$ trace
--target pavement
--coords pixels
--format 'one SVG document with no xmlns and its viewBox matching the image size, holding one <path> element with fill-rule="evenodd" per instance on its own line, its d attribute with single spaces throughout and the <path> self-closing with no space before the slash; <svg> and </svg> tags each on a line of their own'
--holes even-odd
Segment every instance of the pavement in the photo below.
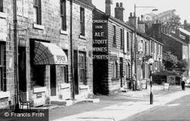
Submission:
<svg viewBox="0 0 190 121">
<path fill-rule="evenodd" d="M 101 95 L 94 97 L 100 99 L 100 103 L 78 103 L 74 105 L 70 106 L 57 108 L 50 110 L 50 121 L 121 121 L 129 117 L 141 112 L 152 109 L 152 108 L 157 106 L 164 105 L 170 102 L 190 94 L 190 88 L 186 88 L 186 90 L 182 91 L 180 86 L 170 86 L 169 89 L 163 89 L 163 86 L 159 85 L 153 85 L 152 91 L 154 96 L 154 100 L 152 105 L 150 105 L 150 88 L 139 91 L 134 91 L 128 90 L 125 92 L 120 92 L 117 94 L 106 96 Z"/>
</svg>

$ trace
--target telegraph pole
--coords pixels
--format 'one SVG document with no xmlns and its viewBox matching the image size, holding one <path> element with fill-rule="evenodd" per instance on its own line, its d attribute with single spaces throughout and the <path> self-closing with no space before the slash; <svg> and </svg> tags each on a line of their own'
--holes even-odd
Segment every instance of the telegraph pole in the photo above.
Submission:
<svg viewBox="0 0 190 121">
<path fill-rule="evenodd" d="M 18 79 L 19 81 L 18 72 L 18 47 L 17 32 L 17 1 L 15 0 L 13 0 L 13 18 L 14 32 L 14 36 L 13 34 L 14 38 L 14 73 L 15 71 L 14 76 L 15 92 L 15 108 L 16 110 L 19 109 L 19 83 Z"/>
</svg>

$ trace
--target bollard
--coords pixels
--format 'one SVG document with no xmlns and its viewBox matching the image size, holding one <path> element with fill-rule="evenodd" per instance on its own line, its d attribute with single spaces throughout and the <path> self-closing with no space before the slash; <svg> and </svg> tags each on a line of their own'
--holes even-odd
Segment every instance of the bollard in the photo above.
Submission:
<svg viewBox="0 0 190 121">
<path fill-rule="evenodd" d="M 150 104 L 153 104 L 153 94 L 154 93 L 150 92 Z"/>
</svg>

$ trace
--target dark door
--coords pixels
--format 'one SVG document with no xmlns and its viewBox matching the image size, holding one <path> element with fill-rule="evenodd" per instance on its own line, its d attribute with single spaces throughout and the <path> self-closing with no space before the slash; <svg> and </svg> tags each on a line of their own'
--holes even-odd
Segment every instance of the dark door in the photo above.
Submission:
<svg viewBox="0 0 190 121">
<path fill-rule="evenodd" d="M 121 81 L 120 86 L 122 87 L 124 83 L 123 80 L 123 58 L 120 58 L 120 79 Z"/>
<path fill-rule="evenodd" d="M 21 95 L 22 93 L 22 98 L 25 99 L 26 99 L 26 90 L 27 92 L 26 87 L 26 48 L 24 47 L 19 47 L 18 50 L 19 53 L 18 58 L 18 64 L 19 68 L 18 66 L 19 71 L 18 69 L 19 77 L 19 91 Z"/>
<path fill-rule="evenodd" d="M 50 68 L 50 84 L 51 92 L 51 96 L 56 96 L 56 66 L 55 65 L 51 65 Z"/>
</svg>

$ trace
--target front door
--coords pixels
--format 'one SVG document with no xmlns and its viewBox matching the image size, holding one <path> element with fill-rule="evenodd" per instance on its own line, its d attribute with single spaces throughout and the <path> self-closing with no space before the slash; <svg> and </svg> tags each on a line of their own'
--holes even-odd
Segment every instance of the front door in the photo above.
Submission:
<svg viewBox="0 0 190 121">
<path fill-rule="evenodd" d="M 50 84 L 51 92 L 51 96 L 56 96 L 56 66 L 54 65 L 50 65 Z"/>
<path fill-rule="evenodd" d="M 121 84 L 120 82 L 120 87 L 122 87 L 124 83 L 123 78 L 123 58 L 120 58 L 120 78 Z"/>
<path fill-rule="evenodd" d="M 24 47 L 19 47 L 18 49 L 19 55 L 18 59 L 19 73 L 18 71 L 19 75 L 19 89 L 20 95 L 22 92 L 22 97 L 25 101 L 26 99 L 26 48 Z"/>
</svg>

